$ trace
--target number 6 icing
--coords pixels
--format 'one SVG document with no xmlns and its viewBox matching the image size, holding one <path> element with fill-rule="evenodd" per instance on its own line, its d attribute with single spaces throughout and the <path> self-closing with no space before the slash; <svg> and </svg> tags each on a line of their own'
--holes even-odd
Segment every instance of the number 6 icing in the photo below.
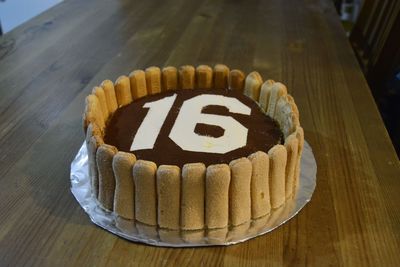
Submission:
<svg viewBox="0 0 400 267">
<path fill-rule="evenodd" d="M 248 129 L 231 117 L 225 116 L 200 113 L 204 107 L 214 105 L 227 107 L 231 113 L 237 113 L 246 115 L 250 115 L 251 109 L 235 98 L 216 95 L 199 95 L 185 101 L 182 106 L 170 133 L 169 138 L 175 142 L 180 147 L 184 150 L 189 151 L 223 154 L 246 145 Z M 225 130 L 223 135 L 217 138 L 199 135 L 194 132 L 197 123 L 201 123 L 219 126 Z"/>
</svg>

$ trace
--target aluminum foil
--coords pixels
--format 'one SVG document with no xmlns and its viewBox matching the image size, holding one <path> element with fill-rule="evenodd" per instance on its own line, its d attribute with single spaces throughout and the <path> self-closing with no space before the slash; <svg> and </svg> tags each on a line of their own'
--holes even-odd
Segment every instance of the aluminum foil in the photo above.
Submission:
<svg viewBox="0 0 400 267">
<path fill-rule="evenodd" d="M 310 201 L 316 185 L 316 179 L 317 165 L 309 143 L 305 142 L 302 156 L 301 165 L 300 186 L 295 199 L 287 201 L 285 205 L 278 209 L 272 210 L 270 214 L 263 217 L 235 227 L 209 230 L 177 231 L 161 229 L 157 227 L 146 225 L 136 221 L 122 219 L 115 214 L 99 208 L 97 201 L 91 194 L 90 185 L 90 178 L 88 174 L 88 156 L 85 142 L 82 146 L 71 164 L 71 191 L 81 206 L 89 216 L 92 222 L 110 232 L 124 238 L 132 241 L 145 243 L 150 245 L 168 247 L 191 247 L 221 245 L 229 245 L 239 243 L 272 231 L 292 218 Z"/>
</svg>

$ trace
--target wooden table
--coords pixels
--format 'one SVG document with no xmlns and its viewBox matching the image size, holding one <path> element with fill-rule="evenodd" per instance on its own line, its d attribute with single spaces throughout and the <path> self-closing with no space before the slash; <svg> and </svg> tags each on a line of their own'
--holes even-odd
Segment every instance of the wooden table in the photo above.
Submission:
<svg viewBox="0 0 400 267">
<path fill-rule="evenodd" d="M 400 266 L 400 164 L 364 78 L 360 70 L 332 4 L 330 0 L 279 1 L 244 1 L 196 0 L 145 1 L 68 0 L 2 37 L 0 43 L 0 266 L 31 265 L 47 266 L 69 265 L 92 266 L 112 265 L 231 266 L 295 265 L 332 266 Z M 69 166 L 83 141 L 81 122 L 84 99 L 93 86 L 108 78 L 113 79 L 134 69 L 154 66 L 222 63 L 245 71 L 258 70 L 263 76 L 285 83 L 298 104 L 306 138 L 313 148 L 318 165 L 317 187 L 312 200 L 294 219 L 270 233 L 241 244 L 225 247 L 191 248 L 184 249 L 160 248 L 129 242 L 95 226 L 70 193 Z"/>
</svg>

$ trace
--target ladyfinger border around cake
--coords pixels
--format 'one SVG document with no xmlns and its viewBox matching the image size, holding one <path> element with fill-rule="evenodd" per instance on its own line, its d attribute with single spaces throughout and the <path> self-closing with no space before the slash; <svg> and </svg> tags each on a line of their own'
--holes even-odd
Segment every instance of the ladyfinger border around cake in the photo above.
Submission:
<svg viewBox="0 0 400 267">
<path fill-rule="evenodd" d="M 304 141 L 304 133 L 299 121 L 299 112 L 293 98 L 287 92 L 287 88 L 281 83 L 270 80 L 264 81 L 259 73 L 254 71 L 246 75 L 240 70 L 230 70 L 226 65 L 218 64 L 213 67 L 202 65 L 195 67 L 187 65 L 177 68 L 169 66 L 162 69 L 153 66 L 143 70 L 134 70 L 127 76 L 120 76 L 115 83 L 109 80 L 103 81 L 101 85 L 94 87 L 91 94 L 86 97 L 83 118 L 83 126 L 88 153 L 89 173 L 91 180 L 92 194 L 103 209 L 113 212 L 120 217 L 165 229 L 184 230 L 217 229 L 229 226 L 236 226 L 267 215 L 274 209 L 281 207 L 286 201 L 294 197 L 299 186 L 300 164 Z M 275 145 L 267 153 L 259 151 L 245 157 L 233 160 L 228 164 L 218 164 L 206 166 L 202 162 L 185 164 L 182 168 L 172 165 L 156 165 L 153 161 L 137 160 L 134 154 L 120 151 L 115 147 L 104 143 L 105 128 L 108 120 L 118 108 L 126 105 L 139 98 L 169 90 L 206 88 L 237 90 L 256 101 L 266 114 L 277 121 L 284 136 L 284 143 Z"/>
</svg>

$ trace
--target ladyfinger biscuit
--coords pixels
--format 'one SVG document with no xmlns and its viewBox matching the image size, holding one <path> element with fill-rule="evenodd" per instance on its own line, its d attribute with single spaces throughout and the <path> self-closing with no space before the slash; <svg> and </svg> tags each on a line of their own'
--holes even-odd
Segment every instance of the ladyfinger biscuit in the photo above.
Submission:
<svg viewBox="0 0 400 267">
<path fill-rule="evenodd" d="M 288 96 L 289 104 L 291 105 L 292 111 L 292 116 L 293 132 L 300 126 L 299 113 L 297 106 L 294 101 L 292 97 L 290 95 L 286 95 Z"/>
<path fill-rule="evenodd" d="M 286 205 L 286 202 L 285 205 L 283 205 L 277 208 L 272 212 L 269 215 L 265 216 L 269 218 L 264 226 L 264 230 L 266 228 L 270 228 L 275 225 L 277 224 L 279 219 L 283 218 L 282 216 L 284 213 Z"/>
<path fill-rule="evenodd" d="M 204 204 L 205 184 L 206 166 L 202 163 L 190 163 L 184 165 L 182 169 L 181 207 L 181 228 L 185 230 L 202 229 L 204 228 Z"/>
<path fill-rule="evenodd" d="M 146 84 L 148 94 L 151 95 L 162 92 L 161 91 L 161 73 L 160 68 L 153 66 L 154 67 L 150 67 L 145 70 Z"/>
<path fill-rule="evenodd" d="M 253 71 L 246 77 L 245 81 L 244 90 L 244 94 L 251 98 L 255 101 L 258 101 L 260 93 L 261 86 L 263 82 L 262 79 L 261 75 L 258 72 L 254 71 Z"/>
<path fill-rule="evenodd" d="M 100 106 L 99 100 L 98 100 L 97 96 L 91 94 L 86 97 L 85 104 L 85 111 L 83 115 L 83 125 L 85 133 L 86 133 L 88 125 L 91 123 L 97 124 L 100 128 L 102 130 L 103 130 L 105 126 L 105 122 L 103 116 Z"/>
<path fill-rule="evenodd" d="M 147 95 L 147 91 L 146 82 L 145 72 L 142 70 L 135 70 L 129 74 L 130 83 L 131 91 L 132 98 L 135 100 L 143 97 Z"/>
<path fill-rule="evenodd" d="M 96 156 L 97 150 L 104 142 L 102 138 L 98 135 L 95 135 L 90 137 L 87 143 L 88 157 L 89 170 L 89 174 L 91 182 L 91 192 L 93 196 L 98 197 L 99 189 L 99 179 L 97 166 L 96 161 Z"/>
<path fill-rule="evenodd" d="M 271 206 L 270 202 L 269 183 L 269 156 L 265 152 L 259 151 L 252 154 L 248 157 L 251 162 L 252 166 L 251 189 L 250 188 L 251 196 L 251 211 L 253 219 L 261 217 L 266 215 L 270 212 Z"/>
<path fill-rule="evenodd" d="M 226 65 L 220 64 L 216 64 L 214 67 L 214 71 L 213 75 L 214 79 L 214 88 L 217 89 L 227 89 L 228 87 L 228 83 L 229 69 Z"/>
<path fill-rule="evenodd" d="M 115 219 L 115 226 L 126 234 L 129 235 L 137 235 L 138 233 L 138 231 L 136 227 L 136 222 L 133 220 L 125 219 L 119 216 L 118 215 Z"/>
<path fill-rule="evenodd" d="M 162 165 L 158 167 L 157 174 L 157 186 L 158 214 L 158 224 L 160 228 L 173 229 L 179 229 L 180 223 L 180 169 L 178 166 L 170 165 Z"/>
<path fill-rule="evenodd" d="M 244 236 L 249 230 L 251 223 L 250 221 L 247 221 L 237 226 L 235 226 L 231 227 L 228 233 L 227 232 L 226 242 L 231 242 L 229 241 L 237 240 Z"/>
<path fill-rule="evenodd" d="M 118 107 L 117 99 L 116 98 L 114 86 L 112 81 L 108 80 L 106 80 L 102 82 L 101 87 L 102 87 L 104 91 L 108 109 L 109 110 L 109 114 L 112 114 Z"/>
<path fill-rule="evenodd" d="M 298 140 L 298 146 L 297 161 L 295 169 L 295 174 L 294 179 L 295 177 L 295 183 L 294 181 L 295 186 L 294 190 L 293 195 L 295 195 L 299 187 L 300 180 L 301 164 L 301 156 L 303 151 L 304 143 L 304 131 L 302 127 L 300 126 L 299 125 L 296 129 L 296 137 Z"/>
<path fill-rule="evenodd" d="M 135 219 L 140 222 L 150 225 L 157 225 L 157 204 L 156 200 L 157 196 L 156 185 L 156 175 L 157 167 L 154 162 L 142 160 L 138 160 L 134 165 L 133 169 L 133 173 L 135 188 Z"/>
<path fill-rule="evenodd" d="M 229 203 L 229 216 L 230 222 L 233 226 L 237 226 L 251 220 L 251 197 L 250 190 L 252 171 L 252 165 L 249 159 L 242 157 L 244 158 L 237 159 L 230 162 L 229 166 L 231 170 L 231 177 Z"/>
<path fill-rule="evenodd" d="M 259 103 L 261 107 L 264 111 L 265 112 L 267 111 L 270 94 L 274 81 L 272 80 L 268 80 L 264 82 L 260 90 Z"/>
<path fill-rule="evenodd" d="M 274 209 L 279 207 L 285 203 L 285 171 L 286 167 L 287 155 L 286 148 L 282 145 L 276 145 L 270 149 L 268 153 L 270 159 L 269 180 L 271 201 L 271 205 Z"/>
<path fill-rule="evenodd" d="M 96 156 L 97 148 L 102 144 L 104 144 L 101 131 L 97 125 L 93 123 L 90 123 L 87 129 L 85 140 L 86 145 L 87 147 L 88 155 L 89 175 L 91 182 L 91 191 L 93 195 L 97 198 L 98 194 L 98 172 L 96 162 Z"/>
<path fill-rule="evenodd" d="M 253 220 L 251 223 L 250 228 L 248 232 L 249 235 L 253 235 L 258 233 L 259 232 L 263 229 L 265 229 L 265 225 L 267 224 L 267 220 L 268 221 L 271 214 L 272 213 L 270 213 L 265 216 L 263 216 Z"/>
<path fill-rule="evenodd" d="M 274 117 L 274 118 L 279 124 L 285 138 L 289 136 L 291 133 L 295 131 L 295 128 L 293 122 L 293 117 L 295 116 L 292 110 L 292 108 L 287 99 L 287 95 L 280 97 L 276 104 L 276 111 Z"/>
<path fill-rule="evenodd" d="M 162 242 L 170 243 L 181 244 L 183 241 L 180 235 L 180 231 L 179 230 L 175 230 L 167 229 L 160 228 L 159 230 L 158 228 L 158 233 L 159 237 Z"/>
<path fill-rule="evenodd" d="M 266 112 L 268 116 L 272 117 L 270 118 L 275 118 L 276 105 L 279 98 L 282 96 L 287 94 L 287 90 L 286 86 L 281 83 L 277 82 L 272 85 L 271 90 L 269 94 L 268 107 Z"/>
<path fill-rule="evenodd" d="M 118 78 L 115 83 L 115 90 L 117 101 L 119 107 L 126 105 L 132 102 L 132 98 L 130 86 L 130 81 L 128 77 L 124 75 Z"/>
<path fill-rule="evenodd" d="M 102 113 L 104 118 L 106 122 L 107 121 L 109 114 L 108 108 L 107 106 L 105 94 L 103 88 L 97 86 L 93 88 L 92 93 L 92 94 L 96 95 L 99 101 Z"/>
<path fill-rule="evenodd" d="M 102 138 L 102 133 L 100 128 L 94 123 L 90 123 L 88 127 L 87 128 L 86 136 L 85 138 L 86 144 L 88 144 L 92 136 L 98 136 L 101 140 Z"/>
<path fill-rule="evenodd" d="M 150 240 L 154 242 L 159 242 L 159 236 L 157 227 L 153 225 L 149 225 L 138 222 L 136 224 L 136 228 L 140 236 L 145 236 L 147 240 Z"/>
<path fill-rule="evenodd" d="M 115 188 L 114 205 L 114 211 L 117 215 L 126 219 L 132 220 L 135 218 L 134 213 L 134 195 L 135 191 L 132 170 L 133 166 L 136 161 L 136 158 L 134 154 L 125 152 L 119 152 L 114 156 L 112 165 L 114 173 L 116 184 Z"/>
<path fill-rule="evenodd" d="M 235 69 L 230 71 L 228 79 L 229 87 L 229 89 L 238 91 L 243 92 L 244 87 L 245 75 L 241 70 L 240 70 Z"/>
<path fill-rule="evenodd" d="M 299 120 L 299 111 L 297 105 L 296 105 L 293 97 L 289 94 L 285 95 L 287 96 L 287 99 L 291 107 L 293 112 Z"/>
<path fill-rule="evenodd" d="M 293 210 L 295 209 L 296 205 L 296 201 L 290 200 L 292 201 L 286 201 L 285 205 L 283 206 L 281 207 L 283 207 L 282 216 L 281 218 L 286 218 L 291 214 L 293 214 Z"/>
<path fill-rule="evenodd" d="M 226 164 L 217 164 L 215 165 L 211 165 L 207 167 L 206 174 L 205 206 L 205 221 L 206 225 L 209 229 L 218 228 L 223 228 L 228 225 L 229 213 L 229 188 L 231 176 L 230 173 L 230 167 Z"/>
<path fill-rule="evenodd" d="M 178 73 L 176 68 L 171 66 L 169 66 L 162 69 L 162 89 L 163 91 L 174 90 L 178 89 Z"/>
<path fill-rule="evenodd" d="M 296 137 L 296 133 L 294 133 L 290 135 L 285 139 L 285 145 L 287 152 L 286 176 L 285 192 L 286 198 L 287 199 L 291 198 L 295 189 L 296 185 L 295 184 L 295 170 L 297 162 L 298 144 L 298 140 Z"/>
<path fill-rule="evenodd" d="M 97 149 L 96 156 L 96 160 L 98 172 L 99 180 L 99 190 L 98 199 L 101 205 L 107 210 L 111 211 L 113 210 L 115 185 L 115 179 L 112 167 L 112 163 L 114 155 L 119 151 L 114 146 L 103 144 Z"/>
<path fill-rule="evenodd" d="M 184 65 L 186 66 L 181 66 L 179 69 L 179 85 L 180 89 L 194 89 L 195 87 L 195 71 L 194 67 L 189 65 Z"/>
<path fill-rule="evenodd" d="M 290 95 L 284 95 L 279 98 L 276 105 L 275 118 L 275 120 L 279 123 L 285 138 L 289 135 L 294 132 L 297 126 L 299 126 L 299 115 L 297 107 L 293 99 Z"/>
<path fill-rule="evenodd" d="M 197 87 L 195 88 L 204 89 L 211 89 L 213 85 L 213 72 L 211 67 L 206 65 L 199 65 L 196 69 L 196 77 Z"/>
<path fill-rule="evenodd" d="M 207 243 L 216 245 L 220 244 L 224 244 L 226 242 L 228 231 L 229 230 L 227 226 L 223 228 L 209 229 L 207 232 Z"/>
<path fill-rule="evenodd" d="M 181 231 L 181 235 L 182 239 L 185 243 L 205 243 L 204 240 L 205 234 L 205 230 L 202 229 L 203 230 L 201 230 Z"/>
</svg>

